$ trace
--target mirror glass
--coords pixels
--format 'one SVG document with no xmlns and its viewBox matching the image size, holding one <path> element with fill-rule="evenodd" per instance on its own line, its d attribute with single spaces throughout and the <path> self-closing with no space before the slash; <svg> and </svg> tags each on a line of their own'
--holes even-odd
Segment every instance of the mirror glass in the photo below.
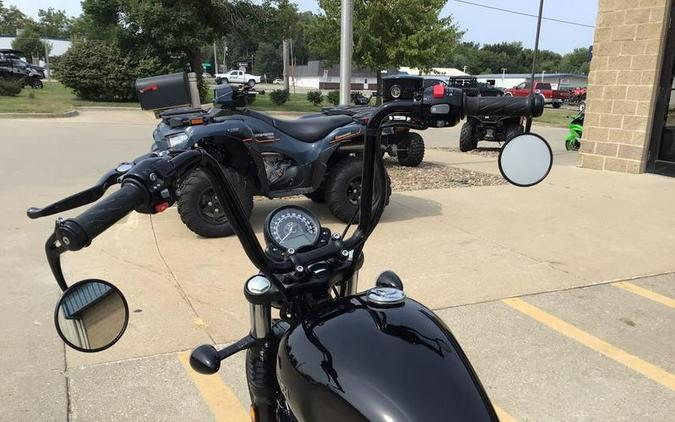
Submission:
<svg viewBox="0 0 675 422">
<path fill-rule="evenodd" d="M 106 281 L 94 279 L 89 279 L 73 284 L 63 294 L 57 305 L 55 312 L 55 324 L 58 333 L 65 343 L 74 349 L 84 352 L 96 352 L 106 349 L 116 343 L 125 331 L 128 322 L 129 314 L 127 302 L 119 289 Z"/>
<path fill-rule="evenodd" d="M 504 178 L 511 183 L 517 186 L 526 187 L 534 185 L 545 179 L 551 169 L 552 163 L 552 150 L 546 140 L 540 136 L 532 133 L 524 133 L 513 138 L 504 145 L 500 152 L 498 160 L 500 171 Z"/>
</svg>

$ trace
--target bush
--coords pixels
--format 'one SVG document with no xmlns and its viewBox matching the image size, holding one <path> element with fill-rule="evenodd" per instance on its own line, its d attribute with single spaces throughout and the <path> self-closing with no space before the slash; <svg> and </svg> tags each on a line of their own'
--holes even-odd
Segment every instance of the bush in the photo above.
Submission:
<svg viewBox="0 0 675 422">
<path fill-rule="evenodd" d="M 136 78 L 170 73 L 172 69 L 163 65 L 154 57 L 146 58 L 126 55 L 115 43 L 90 40 L 83 40 L 73 44 L 67 52 L 60 57 L 59 61 L 52 66 L 54 70 L 56 79 L 73 90 L 78 97 L 89 100 L 126 101 L 136 98 L 134 83 Z"/>
<path fill-rule="evenodd" d="M 285 90 L 275 90 L 270 93 L 270 98 L 273 103 L 278 106 L 280 106 L 287 102 L 289 98 L 289 91 Z"/>
<path fill-rule="evenodd" d="M 17 96 L 22 90 L 24 85 L 22 80 L 18 79 L 0 79 L 0 96 Z"/>
<path fill-rule="evenodd" d="M 319 106 L 323 101 L 323 96 L 321 92 L 322 91 L 309 91 L 307 94 L 307 100 L 315 106 Z"/>
<path fill-rule="evenodd" d="M 334 105 L 338 105 L 340 101 L 340 98 L 339 91 L 335 90 L 331 91 L 327 94 L 326 98 L 328 102 Z"/>
</svg>

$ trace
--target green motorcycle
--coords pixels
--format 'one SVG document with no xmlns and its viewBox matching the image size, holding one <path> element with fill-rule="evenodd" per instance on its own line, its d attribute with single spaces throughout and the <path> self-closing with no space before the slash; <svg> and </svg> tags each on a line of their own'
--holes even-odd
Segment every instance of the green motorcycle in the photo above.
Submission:
<svg viewBox="0 0 675 422">
<path fill-rule="evenodd" d="M 582 109 L 577 115 L 573 117 L 569 124 L 568 123 L 569 133 L 565 140 L 565 144 L 566 150 L 571 151 L 575 151 L 579 150 L 580 146 L 580 139 L 582 135 L 585 113 Z"/>
</svg>

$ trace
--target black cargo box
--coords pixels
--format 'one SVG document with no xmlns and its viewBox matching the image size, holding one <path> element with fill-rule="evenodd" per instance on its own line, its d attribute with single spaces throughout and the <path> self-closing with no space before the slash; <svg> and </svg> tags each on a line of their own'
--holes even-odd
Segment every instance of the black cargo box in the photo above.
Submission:
<svg viewBox="0 0 675 422">
<path fill-rule="evenodd" d="M 137 79 L 135 85 L 141 108 L 145 110 L 159 110 L 176 107 L 190 105 L 190 96 L 188 80 L 186 73 L 169 74 Z"/>
</svg>

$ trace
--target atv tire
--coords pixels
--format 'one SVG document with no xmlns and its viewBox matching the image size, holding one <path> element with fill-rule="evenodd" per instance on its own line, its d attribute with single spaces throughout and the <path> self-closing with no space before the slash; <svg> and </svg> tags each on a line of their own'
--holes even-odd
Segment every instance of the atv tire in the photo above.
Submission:
<svg viewBox="0 0 675 422">
<path fill-rule="evenodd" d="M 410 132 L 406 134 L 404 139 L 398 143 L 397 160 L 403 166 L 412 167 L 416 167 L 423 161 L 425 150 L 425 145 L 422 136 L 414 132 Z"/>
<path fill-rule="evenodd" d="M 346 157 L 336 163 L 331 169 L 331 177 L 326 183 L 325 198 L 328 207 L 331 213 L 337 218 L 343 222 L 348 223 L 354 218 L 358 220 L 360 213 L 355 216 L 358 207 L 361 190 L 361 180 L 363 165 L 362 159 L 358 157 Z M 386 176 L 386 189 L 382 189 L 381 183 L 375 182 L 373 200 L 374 204 L 378 201 L 383 191 L 386 192 L 385 205 L 388 205 L 391 192 L 391 182 L 387 173 Z"/>
<path fill-rule="evenodd" d="M 461 129 L 460 136 L 459 145 L 460 151 L 465 152 L 473 150 L 477 148 L 478 141 L 475 138 L 475 128 L 472 122 L 467 121 L 463 124 Z"/>
<path fill-rule="evenodd" d="M 320 203 L 324 203 L 326 202 L 325 195 L 325 186 L 322 184 L 323 185 L 313 192 L 304 195 L 308 198 L 314 202 Z"/>
<path fill-rule="evenodd" d="M 184 180 L 178 194 L 178 209 L 182 222 L 193 232 L 203 237 L 210 238 L 223 237 L 232 235 L 234 231 L 228 221 L 222 207 L 215 196 L 215 192 L 207 175 L 200 169 L 194 169 Z M 250 217 L 253 207 L 253 198 L 252 185 L 246 178 L 230 168 L 223 168 L 223 172 L 234 188 L 238 195 L 246 217 Z"/>
<path fill-rule="evenodd" d="M 507 127 L 505 134 L 505 141 L 507 142 L 509 141 L 516 136 L 520 135 L 520 134 L 524 133 L 524 128 L 522 125 L 518 124 L 512 124 Z"/>
</svg>

